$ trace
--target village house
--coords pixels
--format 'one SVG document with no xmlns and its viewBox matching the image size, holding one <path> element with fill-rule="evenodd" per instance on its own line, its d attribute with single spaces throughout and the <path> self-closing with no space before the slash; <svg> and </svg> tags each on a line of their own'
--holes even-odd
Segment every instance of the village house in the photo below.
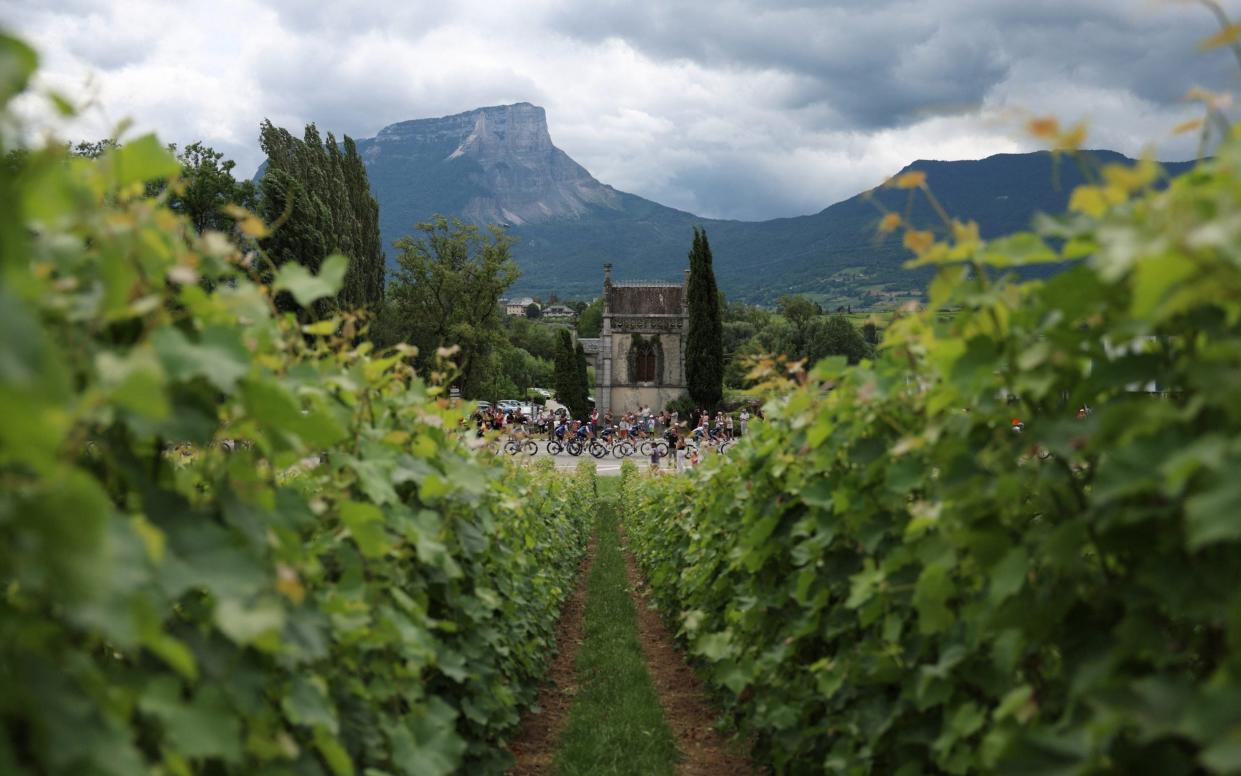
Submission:
<svg viewBox="0 0 1241 776">
<path fill-rule="evenodd" d="M 570 308 L 564 305 L 556 304 L 552 304 L 542 309 L 542 318 L 550 321 L 567 320 L 571 320 L 576 317 L 576 313 Z"/>
<path fill-rule="evenodd" d="M 512 317 L 527 317 L 527 308 L 532 304 L 538 306 L 534 299 L 530 297 L 522 297 L 513 299 L 501 299 L 500 303 L 504 311 L 505 315 Z"/>
</svg>

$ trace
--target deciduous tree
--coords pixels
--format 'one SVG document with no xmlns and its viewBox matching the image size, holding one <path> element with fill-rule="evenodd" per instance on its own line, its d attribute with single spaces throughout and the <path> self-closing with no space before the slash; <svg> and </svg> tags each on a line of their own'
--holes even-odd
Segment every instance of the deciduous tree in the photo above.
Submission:
<svg viewBox="0 0 1241 776">
<path fill-rule="evenodd" d="M 232 232 L 236 222 L 223 210 L 227 205 L 234 204 L 253 210 L 257 203 L 257 187 L 250 181 L 237 181 L 234 177 L 235 161 L 224 158 L 222 153 L 200 142 L 189 144 L 177 154 L 182 167 L 180 183 L 170 200 L 171 209 L 186 215 L 199 233 L 211 229 L 224 232 Z"/>
<path fill-rule="evenodd" d="M 417 345 L 421 364 L 430 365 L 437 348 L 457 345 L 460 349 L 454 357 L 460 371 L 458 383 L 465 396 L 476 396 L 484 387 L 489 353 L 505 336 L 497 301 L 520 275 L 510 253 L 512 239 L 496 226 L 485 232 L 476 226 L 438 216 L 433 221 L 417 225 L 418 236 L 396 241 L 398 270 L 390 285 L 383 329 L 390 338 Z"/>
</svg>

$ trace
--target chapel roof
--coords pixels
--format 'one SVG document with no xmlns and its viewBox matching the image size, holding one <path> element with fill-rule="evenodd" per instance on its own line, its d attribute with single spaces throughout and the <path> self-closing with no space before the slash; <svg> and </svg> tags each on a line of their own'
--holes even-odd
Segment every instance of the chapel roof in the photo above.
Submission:
<svg viewBox="0 0 1241 776">
<path fill-rule="evenodd" d="M 607 288 L 607 311 L 613 315 L 682 315 L 682 303 L 683 285 L 675 283 L 643 282 L 641 283 L 612 283 Z"/>
<path fill-rule="evenodd" d="M 577 342 L 583 346 L 583 352 L 587 354 L 592 354 L 600 352 L 601 348 L 601 338 L 578 338 Z"/>
</svg>

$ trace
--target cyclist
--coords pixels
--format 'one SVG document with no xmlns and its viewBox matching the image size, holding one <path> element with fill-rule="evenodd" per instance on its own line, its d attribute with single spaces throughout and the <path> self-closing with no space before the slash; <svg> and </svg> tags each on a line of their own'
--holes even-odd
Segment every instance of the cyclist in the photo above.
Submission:
<svg viewBox="0 0 1241 776">
<path fill-rule="evenodd" d="M 575 432 L 575 438 L 580 442 L 584 443 L 590 439 L 592 435 L 590 424 L 579 424 Z"/>
<path fill-rule="evenodd" d="M 691 435 L 696 441 L 701 441 L 712 438 L 708 423 L 709 416 L 704 413 L 699 416 L 698 424 L 691 433 Z"/>
</svg>

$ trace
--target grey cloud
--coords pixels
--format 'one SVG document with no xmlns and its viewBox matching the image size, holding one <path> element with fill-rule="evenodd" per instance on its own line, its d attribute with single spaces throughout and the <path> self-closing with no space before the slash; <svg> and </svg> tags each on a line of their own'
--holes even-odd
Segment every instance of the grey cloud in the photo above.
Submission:
<svg viewBox="0 0 1241 776">
<path fill-rule="evenodd" d="M 710 67 L 766 69 L 788 73 L 802 84 L 783 105 L 795 109 L 822 103 L 836 125 L 865 128 L 899 126 L 924 117 L 979 104 L 988 95 L 1003 89 L 1015 63 L 1038 62 L 1049 79 L 1087 79 L 1097 85 L 1128 90 L 1141 98 L 1167 105 L 1177 102 L 1191 83 L 1226 85 L 1236 82 L 1235 65 L 1225 56 L 1197 53 L 1195 43 L 1213 31 L 1213 20 L 1198 8 L 1179 6 L 1171 8 L 1114 0 L 1047 0 L 939 0 L 773 4 L 764 0 L 735 0 L 714 5 L 707 12 L 693 0 L 671 0 L 638 7 L 627 0 L 607 0 L 599 4 L 567 4 L 552 21 L 564 33 L 593 42 L 617 37 L 654 58 L 692 61 Z"/>
<path fill-rule="evenodd" d="M 258 165 L 257 125 L 264 116 L 295 130 L 308 120 L 339 135 L 369 136 L 392 122 L 526 100 L 546 107 L 554 141 L 606 183 L 701 215 L 753 219 L 812 212 L 879 181 L 916 157 L 967 158 L 1035 147 L 1012 119 L 1013 109 L 1093 119 L 1092 140 L 1134 154 L 1186 115 L 1181 98 L 1189 86 L 1235 89 L 1241 79 L 1227 52 L 1197 53 L 1195 43 L 1213 31 L 1213 20 L 1197 8 L 1155 0 L 458 0 L 412 0 L 394 5 L 361 0 L 218 0 L 167 5 L 159 0 L 0 0 L 0 20 L 42 47 L 52 81 L 59 85 L 80 83 L 88 70 L 96 73 L 110 117 L 133 115 L 139 126 L 182 144 L 200 139 L 232 154 L 245 172 Z M 1194 151 L 1192 137 L 1161 146 L 1165 158 L 1183 158 Z M 1241 0 L 1225 0 L 1240 19 Z M 98 136 L 80 125 L 69 132 Z"/>
</svg>

